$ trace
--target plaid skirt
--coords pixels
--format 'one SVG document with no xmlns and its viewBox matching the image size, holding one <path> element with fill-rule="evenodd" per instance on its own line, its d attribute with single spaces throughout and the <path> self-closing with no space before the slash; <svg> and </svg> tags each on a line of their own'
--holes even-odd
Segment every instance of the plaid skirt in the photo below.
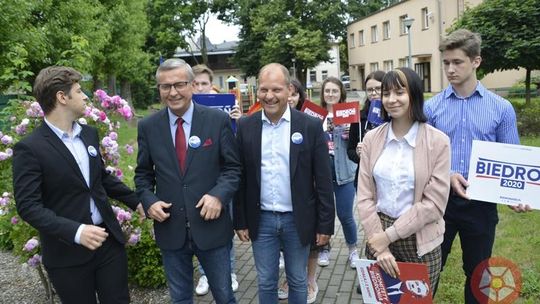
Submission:
<svg viewBox="0 0 540 304">
<path fill-rule="evenodd" d="M 390 251 L 398 262 L 423 263 L 428 267 L 428 271 L 430 282 L 430 287 L 433 289 L 438 282 L 441 269 L 441 262 L 442 255 L 440 246 L 420 257 L 418 256 L 417 252 L 416 235 L 414 234 L 406 238 L 397 240 L 389 245 L 389 249 Z M 396 219 L 390 217 L 382 213 L 378 213 L 380 219 L 384 230 L 393 225 L 393 224 Z M 373 252 L 367 244 L 365 252 L 367 259 L 376 260 Z"/>
</svg>

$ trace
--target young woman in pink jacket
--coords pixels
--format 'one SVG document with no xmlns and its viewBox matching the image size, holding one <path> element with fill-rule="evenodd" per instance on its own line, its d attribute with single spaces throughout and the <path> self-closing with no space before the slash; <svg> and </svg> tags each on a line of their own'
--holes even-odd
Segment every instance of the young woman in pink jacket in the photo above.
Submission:
<svg viewBox="0 0 540 304">
<path fill-rule="evenodd" d="M 358 189 L 358 207 L 360 219 L 367 237 L 366 255 L 368 259 L 376 259 L 380 266 L 393 277 L 399 277 L 400 272 L 396 261 L 404 262 L 425 263 L 428 268 L 432 289 L 438 280 L 441 266 L 441 252 L 440 245 L 443 241 L 444 227 L 443 215 L 446 207 L 450 186 L 450 146 L 448 136 L 427 124 L 423 109 L 424 104 L 422 82 L 416 73 L 408 68 L 398 68 L 386 74 L 382 82 L 383 117 L 391 120 L 366 134 L 361 152 Z"/>
</svg>

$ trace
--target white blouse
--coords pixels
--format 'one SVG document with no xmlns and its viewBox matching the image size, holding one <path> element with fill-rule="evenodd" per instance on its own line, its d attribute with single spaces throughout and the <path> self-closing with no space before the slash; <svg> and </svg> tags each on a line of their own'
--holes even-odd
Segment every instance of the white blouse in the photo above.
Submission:
<svg viewBox="0 0 540 304">
<path fill-rule="evenodd" d="M 373 173 L 377 190 L 377 210 L 393 218 L 398 218 L 410 208 L 414 202 L 414 186 L 415 180 L 414 159 L 414 151 L 419 124 L 416 122 L 412 125 L 407 134 L 399 141 L 393 132 L 391 122 L 390 125 L 383 151 L 374 166 Z"/>
</svg>

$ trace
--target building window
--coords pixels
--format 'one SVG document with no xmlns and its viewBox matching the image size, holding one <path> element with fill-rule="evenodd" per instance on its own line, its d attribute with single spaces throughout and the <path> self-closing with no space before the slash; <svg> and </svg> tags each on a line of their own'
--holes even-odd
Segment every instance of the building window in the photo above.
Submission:
<svg viewBox="0 0 540 304">
<path fill-rule="evenodd" d="M 310 70 L 309 75 L 310 82 L 314 83 L 315 81 L 316 83 L 316 71 L 314 70 Z"/>
<path fill-rule="evenodd" d="M 423 8 L 422 9 L 422 29 L 428 29 L 429 27 L 429 20 L 430 14 L 427 7 Z"/>
<path fill-rule="evenodd" d="M 383 68 L 385 72 L 387 72 L 393 70 L 393 60 L 385 60 L 387 61 L 383 61 Z"/>
<path fill-rule="evenodd" d="M 378 62 L 373 62 L 371 63 L 370 64 L 370 72 L 374 72 L 379 70 L 379 67 Z"/>
<path fill-rule="evenodd" d="M 404 21 L 407 17 L 407 15 L 403 15 L 399 17 L 400 31 L 400 35 L 404 35 L 408 34 L 408 30 L 404 23 Z"/>
<path fill-rule="evenodd" d="M 398 63 L 399 67 L 407 67 L 408 65 L 408 58 L 400 58 Z"/>
<path fill-rule="evenodd" d="M 354 33 L 352 33 L 351 32 L 349 41 L 350 45 L 350 48 L 354 48 L 355 46 L 355 40 Z"/>
<path fill-rule="evenodd" d="M 322 80 L 324 81 L 328 76 L 328 71 L 326 70 L 324 70 L 320 73 L 322 73 Z"/>
<path fill-rule="evenodd" d="M 390 23 L 389 21 L 385 21 L 384 23 L 383 21 L 383 39 L 385 40 L 390 39 Z"/>
<path fill-rule="evenodd" d="M 363 46 L 365 44 L 364 35 L 364 31 L 362 30 L 360 30 L 358 34 L 358 42 L 359 46 Z"/>
<path fill-rule="evenodd" d="M 378 40 L 377 25 L 375 25 L 371 27 L 371 41 L 372 43 L 376 43 Z"/>
</svg>

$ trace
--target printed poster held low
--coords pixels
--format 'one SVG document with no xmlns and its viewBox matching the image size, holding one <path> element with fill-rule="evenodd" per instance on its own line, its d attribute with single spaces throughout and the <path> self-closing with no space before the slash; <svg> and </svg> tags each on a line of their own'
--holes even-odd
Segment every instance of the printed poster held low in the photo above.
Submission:
<svg viewBox="0 0 540 304">
<path fill-rule="evenodd" d="M 469 185 L 467 193 L 471 199 L 509 205 L 529 204 L 533 209 L 540 209 L 540 148 L 527 146 L 480 141 L 473 141 L 469 171 Z"/>
</svg>

